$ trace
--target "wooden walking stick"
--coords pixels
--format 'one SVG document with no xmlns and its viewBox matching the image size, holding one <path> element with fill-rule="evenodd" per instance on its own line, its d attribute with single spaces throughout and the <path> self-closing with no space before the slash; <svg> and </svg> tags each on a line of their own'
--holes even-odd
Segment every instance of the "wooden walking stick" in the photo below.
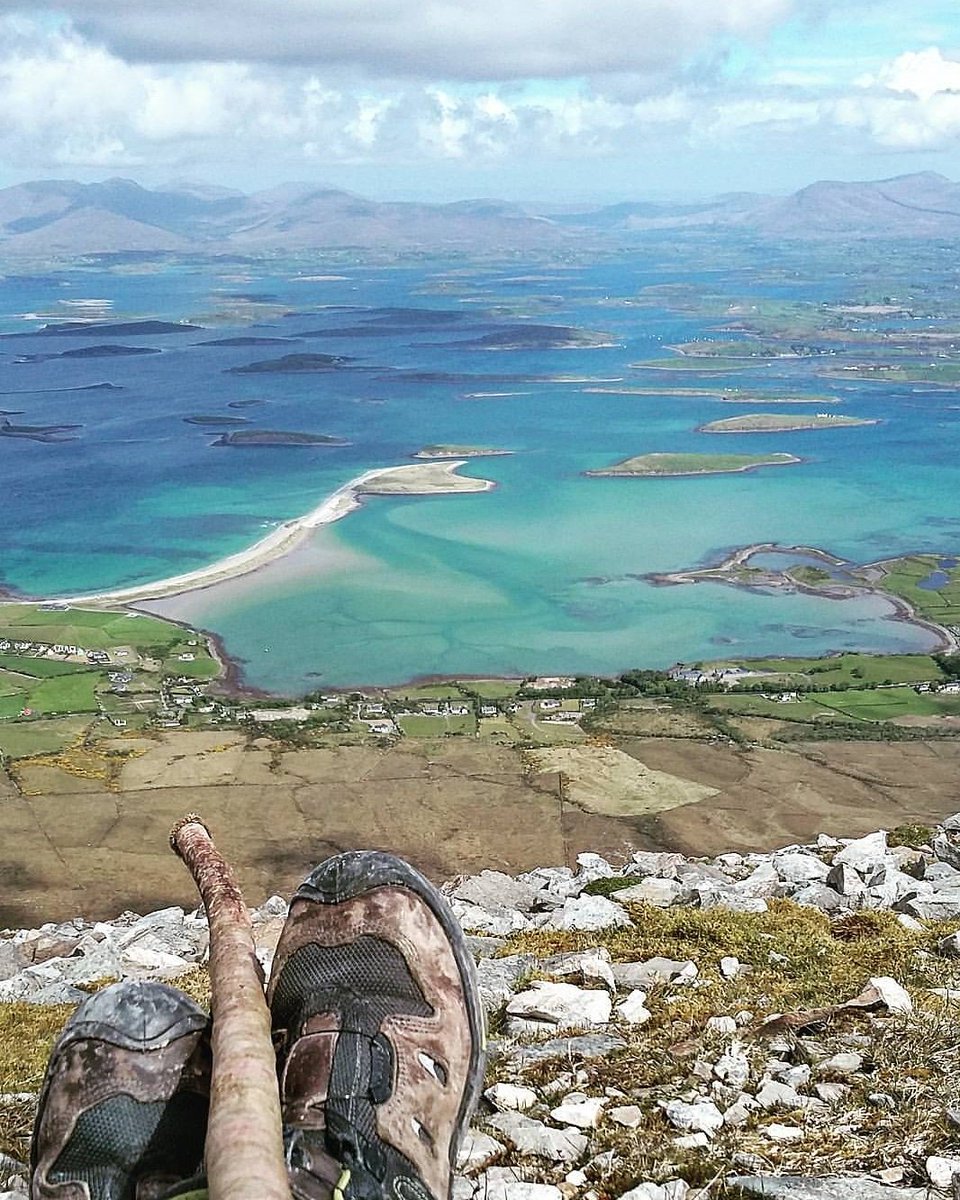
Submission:
<svg viewBox="0 0 960 1200">
<path fill-rule="evenodd" d="M 250 919 L 232 871 L 215 846 L 208 829 L 197 815 L 191 813 L 179 821 L 170 835 L 171 846 L 191 871 L 208 916 L 210 937 L 209 973 L 211 990 L 213 1062 L 209 1118 L 205 1157 L 210 1200 L 291 1200 L 283 1152 L 280 1108 L 270 1018 L 264 995 L 261 968 L 256 957 Z"/>
</svg>

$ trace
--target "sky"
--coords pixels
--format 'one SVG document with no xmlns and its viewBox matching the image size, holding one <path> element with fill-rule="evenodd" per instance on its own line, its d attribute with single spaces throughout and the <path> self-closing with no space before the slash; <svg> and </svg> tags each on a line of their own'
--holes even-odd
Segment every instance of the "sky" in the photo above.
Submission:
<svg viewBox="0 0 960 1200">
<path fill-rule="evenodd" d="M 376 198 L 447 200 L 481 196 L 573 203 L 692 198 L 732 191 L 788 192 L 818 179 L 876 179 L 926 169 L 960 179 L 960 5 L 957 0 L 231 0 L 38 0 L 0 0 L 0 186 L 35 178 L 133 178 L 150 187 L 184 179 L 254 191 L 293 180 L 349 189 Z"/>
</svg>

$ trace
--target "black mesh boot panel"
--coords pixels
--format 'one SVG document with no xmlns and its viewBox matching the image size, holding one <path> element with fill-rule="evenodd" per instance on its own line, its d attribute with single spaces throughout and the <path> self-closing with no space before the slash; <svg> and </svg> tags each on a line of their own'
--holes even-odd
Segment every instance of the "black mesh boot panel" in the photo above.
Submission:
<svg viewBox="0 0 960 1200">
<path fill-rule="evenodd" d="M 343 1013 L 346 1027 L 361 1030 L 371 1037 L 376 1035 L 384 1018 L 389 1014 L 432 1015 L 433 1011 L 413 977 L 401 952 L 388 942 L 374 936 L 361 936 L 348 945 L 328 947 L 310 944 L 296 951 L 285 964 L 273 994 L 272 1013 L 274 1026 L 295 1032 L 310 1015 L 327 1011 Z"/>
<path fill-rule="evenodd" d="M 187 1179 L 199 1170 L 203 1159 L 208 1103 L 205 1097 L 184 1091 L 167 1100 L 145 1103 L 126 1095 L 114 1096 L 80 1114 L 69 1140 L 48 1174 L 51 1184 L 79 1181 L 87 1185 L 92 1200 L 135 1200 L 137 1180 L 152 1176 L 165 1180 Z"/>
</svg>

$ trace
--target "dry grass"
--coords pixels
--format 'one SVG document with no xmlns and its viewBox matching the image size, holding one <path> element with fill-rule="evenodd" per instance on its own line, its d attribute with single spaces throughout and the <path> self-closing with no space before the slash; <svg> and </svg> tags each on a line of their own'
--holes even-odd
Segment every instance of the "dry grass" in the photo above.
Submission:
<svg viewBox="0 0 960 1200">
<path fill-rule="evenodd" d="M 590 1171 L 603 1195 L 617 1196 L 640 1180 L 680 1177 L 697 1186 L 728 1172 L 734 1153 L 757 1154 L 769 1171 L 815 1175 L 867 1172 L 894 1165 L 903 1167 L 912 1182 L 924 1182 L 923 1161 L 931 1153 L 956 1152 L 960 1139 L 945 1117 L 946 1108 L 960 1105 L 960 1027 L 944 1002 L 928 994 L 928 987 L 958 985 L 959 967 L 936 953 L 936 942 L 958 923 L 932 925 L 919 935 L 904 930 L 890 913 L 865 912 L 834 922 L 818 912 L 778 900 L 766 914 L 734 914 L 720 910 L 663 910 L 634 905 L 635 927 L 603 933 L 534 933 L 515 936 L 501 953 L 527 952 L 539 956 L 604 944 L 615 961 L 641 960 L 657 955 L 696 962 L 700 973 L 696 986 L 656 987 L 647 1000 L 653 1019 L 627 1034 L 627 1050 L 606 1059 L 536 1064 L 522 1073 L 524 1082 L 543 1085 L 564 1070 L 584 1071 L 575 1086 L 593 1096 L 615 1088 L 627 1098 L 609 1103 L 638 1104 L 645 1110 L 640 1128 L 627 1131 L 606 1120 L 595 1133 L 593 1151 L 613 1150 L 615 1163 Z M 754 1112 L 743 1127 L 721 1130 L 706 1151 L 679 1151 L 671 1144 L 678 1133 L 664 1119 L 657 1100 L 710 1093 L 699 1073 L 737 1039 L 752 1064 L 752 1091 L 770 1057 L 813 1064 L 828 1055 L 853 1049 L 864 1055 L 864 1068 L 840 1103 L 802 1112 Z M 780 1035 L 776 1042 L 759 1032 L 762 1017 L 841 1004 L 857 995 L 870 976 L 892 975 L 911 991 L 917 1009 L 910 1017 L 844 1013 L 803 1035 Z M 807 1131 L 801 1143 L 773 1144 L 761 1131 L 774 1121 L 802 1126 Z M 753 1013 L 754 1017 L 734 1036 L 706 1031 L 709 1016 Z M 751 967 L 750 973 L 726 981 L 719 973 L 719 959 L 729 954 Z M 497 1065 L 498 1078 L 512 1077 L 506 1059 Z M 726 1195 L 719 1181 L 710 1192 L 711 1198 Z"/>
<path fill-rule="evenodd" d="M 569 1089 L 596 1095 L 615 1089 L 609 1104 L 639 1104 L 645 1117 L 638 1130 L 624 1130 L 607 1119 L 593 1134 L 592 1152 L 613 1151 L 613 1160 L 588 1167 L 587 1174 L 602 1197 L 617 1197 L 640 1180 L 682 1177 L 695 1187 L 712 1181 L 710 1200 L 733 1195 L 721 1183 L 736 1153 L 754 1153 L 769 1171 L 815 1175 L 868 1172 L 889 1166 L 903 1166 L 909 1182 L 923 1182 L 923 1162 L 928 1153 L 960 1153 L 960 1138 L 944 1116 L 948 1107 L 960 1107 L 960 1026 L 949 1006 L 925 991 L 932 986 L 960 986 L 960 966 L 936 953 L 936 942 L 960 923 L 932 924 L 916 935 L 903 929 L 891 914 L 864 912 L 833 922 L 818 912 L 777 900 L 766 914 L 733 914 L 722 910 L 658 909 L 633 905 L 634 927 L 602 933 L 531 933 L 514 936 L 501 953 L 549 954 L 604 945 L 615 961 L 641 960 L 656 955 L 696 962 L 700 973 L 696 986 L 654 988 L 648 1000 L 652 1021 L 626 1033 L 627 1049 L 603 1060 L 541 1062 L 520 1073 L 503 1057 L 492 1063 L 489 1082 L 522 1076 L 523 1082 L 541 1086 L 569 1072 Z M 709 1092 L 699 1073 L 728 1049 L 733 1037 L 705 1030 L 709 1016 L 753 1012 L 754 1016 L 736 1035 L 753 1068 L 752 1091 L 770 1056 L 811 1064 L 836 1051 L 855 1049 L 864 1056 L 864 1068 L 840 1103 L 815 1111 L 754 1113 L 742 1128 L 721 1131 L 705 1151 L 678 1151 L 657 1100 Z M 70 1009 L 0 1004 L 0 1092 L 35 1094 L 39 1088 L 49 1050 Z M 910 1017 L 845 1014 L 808 1032 L 781 1034 L 774 1041 L 758 1032 L 761 1018 L 775 1012 L 791 1012 L 842 1003 L 857 994 L 871 975 L 893 975 L 911 990 L 917 1009 Z M 0 1151 L 26 1158 L 35 1102 L 0 1104 Z M 761 1131 L 773 1121 L 802 1125 L 806 1135 L 799 1144 L 772 1144 Z M 559 1182 L 567 1169 L 533 1159 L 522 1159 L 523 1179 Z M 207 972 L 200 967 L 174 982 L 204 1005 L 210 1004 Z M 719 976 L 719 959 L 735 955 L 751 972 L 728 981 Z M 549 1104 L 531 1114 L 545 1118 Z"/>
</svg>

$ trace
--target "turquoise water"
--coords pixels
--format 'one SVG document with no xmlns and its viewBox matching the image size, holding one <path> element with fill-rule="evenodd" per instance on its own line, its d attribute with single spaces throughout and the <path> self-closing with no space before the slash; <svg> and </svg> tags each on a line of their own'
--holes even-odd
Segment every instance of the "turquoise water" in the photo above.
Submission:
<svg viewBox="0 0 960 1200">
<path fill-rule="evenodd" d="M 697 397 L 587 394 L 582 384 L 545 381 L 545 375 L 621 377 L 625 386 L 697 387 L 696 374 L 639 373 L 627 364 L 667 354 L 664 345 L 708 333 L 709 323 L 658 308 L 609 307 L 607 297 L 632 297 L 649 282 L 703 280 L 700 262 L 651 246 L 607 262 L 558 269 L 534 263 L 476 269 L 463 262 L 367 267 L 337 264 L 340 281 L 300 282 L 295 264 L 102 269 L 0 283 L 1 329 L 36 330 L 24 312 L 69 318 L 64 296 L 112 299 L 111 320 L 146 316 L 200 321 L 203 333 L 101 340 L 163 349 L 147 357 L 16 361 L 17 356 L 58 352 L 83 343 L 67 336 L 0 340 L 0 392 L 0 408 L 24 410 L 17 423 L 81 422 L 78 440 L 55 445 L 0 437 L 5 487 L 3 582 L 29 595 L 50 595 L 143 582 L 199 567 L 252 543 L 278 521 L 312 509 L 324 495 L 366 468 L 399 464 L 426 442 L 466 443 L 511 448 L 513 456 L 472 460 L 462 472 L 496 481 L 494 492 L 425 498 L 378 497 L 262 573 L 156 606 L 218 633 L 252 685 L 290 693 L 325 684 L 393 683 L 420 675 L 603 671 L 725 655 L 814 654 L 843 649 L 919 651 L 931 646 L 930 634 L 895 619 L 885 602 L 749 593 L 721 585 L 654 587 L 640 576 L 709 562 L 735 546 L 756 542 L 814 545 L 859 562 L 919 550 L 952 553 L 960 540 L 960 449 L 952 394 L 844 382 L 841 391 L 815 376 L 810 361 L 775 364 L 698 382 L 785 394 L 835 392 L 839 411 L 882 419 L 880 426 L 774 435 L 704 436 L 697 425 L 753 409 Z M 670 479 L 590 479 L 581 473 L 635 454 L 664 450 L 714 452 L 790 451 L 804 464 L 737 475 Z M 533 321 L 612 331 L 621 344 L 610 350 L 489 351 L 459 344 L 516 321 L 518 308 Z M 345 447 L 233 448 L 212 446 L 217 431 L 183 422 L 186 415 L 217 414 L 246 417 L 252 428 L 303 430 L 346 438 Z M 252 361 L 305 352 L 354 356 L 348 369 L 309 375 L 224 373 Z M 751 281 L 751 288 L 823 298 L 848 295 L 855 285 L 845 278 L 792 286 Z M 241 333 L 305 338 L 285 346 L 208 347 L 197 342 Z M 450 324 L 395 313 L 410 306 L 458 314 Z M 744 287 L 735 263 L 709 286 Z M 102 382 L 124 388 L 114 392 L 52 391 Z M 524 393 L 466 400 L 468 392 Z M 236 292 L 274 299 L 236 300 Z"/>
</svg>

